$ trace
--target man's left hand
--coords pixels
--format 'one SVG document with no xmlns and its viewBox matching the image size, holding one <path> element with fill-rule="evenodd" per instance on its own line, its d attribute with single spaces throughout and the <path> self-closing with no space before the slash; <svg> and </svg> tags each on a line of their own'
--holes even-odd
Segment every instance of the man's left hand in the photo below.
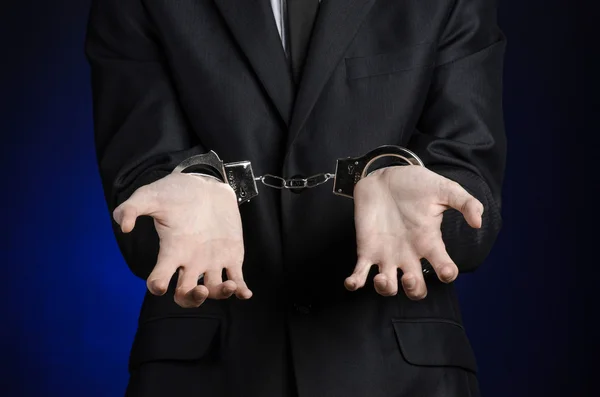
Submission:
<svg viewBox="0 0 600 397">
<path fill-rule="evenodd" d="M 428 294 L 422 271 L 421 258 L 428 259 L 440 280 L 447 283 L 454 281 L 458 275 L 458 268 L 448 254 L 442 239 L 441 226 L 444 211 L 453 208 L 461 212 L 470 226 L 474 228 L 480 228 L 482 223 L 483 205 L 457 183 L 420 166 L 409 165 L 391 167 L 380 169 L 359 181 L 356 185 L 354 191 L 358 262 L 352 275 L 346 279 L 345 285 L 348 290 L 354 291 L 364 286 L 371 267 L 377 263 L 380 273 L 374 277 L 375 288 L 379 294 L 386 296 L 396 295 L 398 291 L 398 269 L 402 270 L 401 284 L 408 297 L 415 300 L 423 299 Z"/>
</svg>

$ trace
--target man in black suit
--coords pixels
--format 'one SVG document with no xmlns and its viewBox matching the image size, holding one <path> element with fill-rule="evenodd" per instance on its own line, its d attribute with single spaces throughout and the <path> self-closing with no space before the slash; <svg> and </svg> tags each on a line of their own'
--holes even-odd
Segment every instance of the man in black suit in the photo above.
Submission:
<svg viewBox="0 0 600 397">
<path fill-rule="evenodd" d="M 505 139 L 502 115 L 502 66 L 505 40 L 497 25 L 495 1 L 477 0 L 279 0 L 94 0 L 85 50 L 91 63 L 98 162 L 108 205 L 115 219 L 115 235 L 128 266 L 149 285 L 131 354 L 128 396 L 274 396 L 462 397 L 479 395 L 475 360 L 461 321 L 453 280 L 461 272 L 473 271 L 487 257 L 501 226 L 500 208 L 505 159 Z M 211 150 L 226 162 L 249 160 L 257 175 L 271 174 L 300 179 L 332 170 L 337 159 L 360 155 L 385 144 L 410 148 L 425 164 L 384 166 L 358 181 L 353 191 L 354 200 L 335 195 L 324 185 L 308 189 L 274 189 L 261 185 L 258 197 L 239 206 L 232 186 L 207 175 L 172 172 L 182 161 Z M 433 268 L 431 275 L 423 275 L 422 264 Z"/>
</svg>

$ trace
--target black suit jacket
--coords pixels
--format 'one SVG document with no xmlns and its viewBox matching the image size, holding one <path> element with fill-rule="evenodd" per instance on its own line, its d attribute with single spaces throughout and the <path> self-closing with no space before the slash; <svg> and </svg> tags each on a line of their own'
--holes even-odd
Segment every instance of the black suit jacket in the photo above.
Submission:
<svg viewBox="0 0 600 397">
<path fill-rule="evenodd" d="M 98 164 L 110 212 L 140 187 L 167 175 L 182 159 L 214 149 L 225 162 L 251 160 L 256 174 L 303 175 L 334 171 L 336 158 L 359 155 L 385 143 L 406 146 L 418 154 L 430 169 L 461 184 L 484 204 L 483 228 L 471 229 L 456 210 L 445 212 L 442 230 L 447 249 L 463 272 L 475 269 L 487 256 L 501 226 L 500 207 L 505 158 L 505 139 L 501 106 L 504 38 L 496 23 L 496 3 L 486 0 L 325 0 L 321 4 L 300 86 L 293 84 L 268 0 L 95 0 L 91 12 L 86 50 L 91 65 Z M 286 360 L 292 360 L 300 396 L 447 396 L 464 397 L 477 394 L 476 363 L 462 324 L 454 288 L 429 278 L 427 299 L 417 302 L 409 301 L 402 292 L 393 298 L 376 295 L 370 280 L 365 289 L 350 294 L 342 285 L 357 261 L 352 200 L 332 195 L 330 187 L 321 186 L 298 194 L 261 187 L 259 197 L 241 206 L 246 253 L 243 273 L 255 296 L 250 300 L 209 301 L 198 309 L 182 309 L 173 302 L 172 289 L 165 297 L 146 296 L 130 360 L 130 395 L 168 396 L 192 392 L 209 396 L 283 396 L 287 386 Z M 159 243 L 151 219 L 145 218 L 127 236 L 114 229 L 124 259 L 135 274 L 145 279 L 155 263 Z"/>
</svg>

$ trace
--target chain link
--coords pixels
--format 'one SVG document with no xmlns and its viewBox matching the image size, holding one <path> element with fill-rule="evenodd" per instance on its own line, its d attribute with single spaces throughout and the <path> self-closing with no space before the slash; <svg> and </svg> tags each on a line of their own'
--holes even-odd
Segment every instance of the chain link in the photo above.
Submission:
<svg viewBox="0 0 600 397">
<path fill-rule="evenodd" d="M 312 188 L 324 184 L 335 177 L 335 173 L 321 173 L 305 178 L 292 178 L 286 179 L 282 177 L 270 174 L 266 174 L 255 178 L 255 180 L 259 181 L 266 186 L 277 189 L 297 189 Z"/>
</svg>

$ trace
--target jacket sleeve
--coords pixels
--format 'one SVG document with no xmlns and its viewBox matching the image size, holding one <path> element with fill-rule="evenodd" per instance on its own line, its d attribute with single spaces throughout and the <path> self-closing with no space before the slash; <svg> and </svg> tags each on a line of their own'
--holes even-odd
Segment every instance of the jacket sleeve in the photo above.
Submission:
<svg viewBox="0 0 600 397">
<path fill-rule="evenodd" d="M 111 216 L 114 209 L 128 198 L 137 188 L 155 181 L 169 174 L 177 164 L 186 158 L 206 151 L 192 131 L 181 108 L 165 58 L 146 12 L 140 0 L 93 0 L 85 43 L 85 52 L 91 68 L 95 143 L 97 160 L 105 197 Z M 144 217 L 138 219 L 134 231 L 128 234 L 121 233 L 117 224 L 113 221 L 113 229 L 121 252 L 127 264 L 134 274 L 145 279 L 150 273 L 155 265 L 158 252 L 158 239 L 152 218 Z"/>
<path fill-rule="evenodd" d="M 482 229 L 470 228 L 459 211 L 452 209 L 445 212 L 442 224 L 442 236 L 448 252 L 462 272 L 471 271 L 477 268 L 488 255 L 501 228 L 501 189 L 504 176 L 506 149 L 502 104 L 502 81 L 505 38 L 496 21 L 496 5 L 494 0 L 454 0 L 455 4 L 448 17 L 448 22 L 439 40 L 436 64 L 426 103 L 416 129 L 407 146 L 420 156 L 429 169 L 458 183 L 483 204 L 484 208 Z"/>
</svg>

